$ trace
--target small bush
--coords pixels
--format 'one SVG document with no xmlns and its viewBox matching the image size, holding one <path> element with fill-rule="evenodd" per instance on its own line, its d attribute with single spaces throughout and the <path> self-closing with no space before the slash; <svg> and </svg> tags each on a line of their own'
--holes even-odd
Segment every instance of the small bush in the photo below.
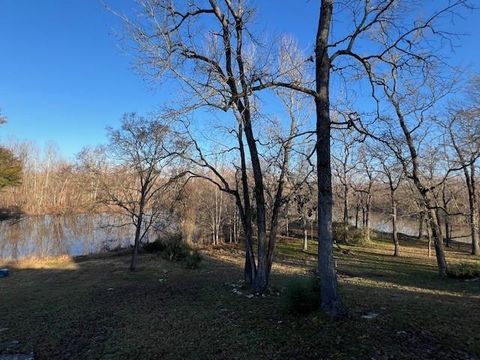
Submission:
<svg viewBox="0 0 480 360">
<path fill-rule="evenodd" d="M 179 261 L 184 260 L 187 256 L 190 249 L 188 245 L 183 241 L 181 235 L 176 235 L 167 240 L 164 241 L 165 247 L 162 252 L 162 256 L 167 259 L 171 261 Z"/>
<path fill-rule="evenodd" d="M 459 264 L 451 265 L 447 268 L 447 275 L 452 278 L 461 279 L 471 279 L 475 278 L 480 277 L 480 264 L 464 263 Z"/>
<path fill-rule="evenodd" d="M 349 243 L 356 244 L 362 244 L 366 242 L 366 238 L 365 233 L 363 229 L 352 229 L 349 231 L 349 235 L 348 239 Z"/>
<path fill-rule="evenodd" d="M 148 253 L 155 253 L 164 251 L 166 246 L 164 241 L 158 239 L 153 242 L 145 243 L 143 246 L 144 251 Z"/>
<path fill-rule="evenodd" d="M 159 253 L 161 257 L 172 262 L 185 261 L 187 268 L 194 269 L 198 268 L 202 260 L 202 256 L 198 251 L 193 249 L 186 243 L 182 240 L 182 236 L 179 234 L 166 239 L 158 239 L 153 242 L 144 244 L 143 249 L 149 253 Z"/>
<path fill-rule="evenodd" d="M 339 222 L 333 222 L 332 225 L 332 230 L 333 240 L 338 243 L 343 243 L 346 241 L 344 241 L 346 233 L 345 231 L 344 224 Z"/>
<path fill-rule="evenodd" d="M 197 250 L 192 250 L 194 251 L 190 251 L 186 257 L 185 261 L 186 263 L 186 267 L 189 269 L 197 269 L 200 265 L 200 264 L 203 259 L 201 255 Z"/>
<path fill-rule="evenodd" d="M 284 300 L 284 309 L 291 314 L 299 314 L 304 315 L 317 310 L 320 306 L 320 287 L 318 278 L 314 277 L 308 278 L 301 278 L 293 280 L 287 285 Z"/>
<path fill-rule="evenodd" d="M 365 234 L 363 229 L 357 229 L 353 227 L 349 226 L 347 231 L 342 222 L 334 222 L 332 225 L 333 240 L 338 243 L 349 244 L 361 244 L 365 243 Z"/>
</svg>

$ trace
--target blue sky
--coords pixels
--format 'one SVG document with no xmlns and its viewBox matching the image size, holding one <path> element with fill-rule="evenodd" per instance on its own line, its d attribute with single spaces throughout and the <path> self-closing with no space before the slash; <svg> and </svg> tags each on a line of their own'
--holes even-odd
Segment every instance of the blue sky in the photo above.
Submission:
<svg viewBox="0 0 480 360">
<path fill-rule="evenodd" d="M 71 157 L 85 145 L 92 145 L 105 141 L 105 127 L 117 125 L 122 113 L 133 111 L 145 114 L 173 96 L 168 87 L 154 89 L 131 70 L 131 59 L 120 51 L 113 29 L 121 29 L 118 20 L 104 8 L 100 0 L 0 0 L 0 107 L 9 120 L 0 130 L 0 142 L 7 142 L 10 138 L 34 140 L 41 145 L 49 141 L 57 143 L 64 156 Z M 304 46 L 308 46 L 313 39 L 317 18 L 317 0 L 259 0 L 258 23 L 268 33 L 290 32 L 300 39 Z M 457 42 L 461 47 L 456 49 L 456 63 L 479 71 L 480 45 L 480 32 L 477 25 L 480 21 L 479 12 L 474 12 L 455 24 L 457 32 L 470 34 Z M 133 5 L 129 0 L 111 0 L 110 4 L 126 11 Z"/>
</svg>

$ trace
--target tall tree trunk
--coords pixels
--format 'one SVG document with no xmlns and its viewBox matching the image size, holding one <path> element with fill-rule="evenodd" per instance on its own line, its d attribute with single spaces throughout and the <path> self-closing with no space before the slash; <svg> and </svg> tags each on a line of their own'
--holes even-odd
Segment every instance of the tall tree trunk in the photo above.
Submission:
<svg viewBox="0 0 480 360">
<path fill-rule="evenodd" d="M 142 194 L 142 198 L 140 202 L 140 206 L 139 213 L 136 225 L 135 234 L 133 253 L 132 254 L 130 266 L 130 271 L 134 271 L 136 270 L 137 262 L 138 251 L 140 243 L 140 239 L 142 226 L 143 225 L 144 201 L 144 197 Z"/>
<path fill-rule="evenodd" d="M 446 247 L 450 247 L 451 237 L 450 239 L 451 230 L 450 217 L 448 213 L 445 213 L 445 225 L 444 223 L 445 229 L 445 243 Z"/>
<path fill-rule="evenodd" d="M 398 236 L 397 231 L 397 203 L 395 198 L 395 194 L 392 190 L 391 192 L 391 196 L 392 216 L 392 239 L 394 246 L 394 256 L 400 256 L 400 248 Z"/>
<path fill-rule="evenodd" d="M 336 316 L 342 314 L 344 310 L 338 291 L 337 279 L 333 251 L 332 220 L 333 203 L 332 188 L 331 155 L 330 133 L 331 129 L 329 93 L 330 60 L 328 54 L 328 42 L 333 10 L 333 0 L 321 0 L 320 14 L 316 39 L 315 53 L 316 69 L 316 94 L 315 100 L 316 114 L 316 129 L 317 141 L 316 145 L 317 167 L 318 197 L 318 272 L 320 280 L 321 296 L 321 307 L 323 311 L 331 316 Z"/>
<path fill-rule="evenodd" d="M 432 197 L 431 190 L 425 187 L 422 183 L 419 173 L 418 153 L 413 140 L 411 131 L 408 128 L 406 119 L 405 119 L 399 103 L 392 95 L 387 95 L 395 110 L 410 153 L 412 168 L 412 172 L 411 177 L 415 186 L 422 197 L 424 208 L 427 209 L 427 214 L 433 237 L 435 248 L 439 274 L 442 278 L 446 276 L 447 265 L 443 245 L 443 241 L 441 231 L 438 220 L 435 203 Z"/>
<path fill-rule="evenodd" d="M 286 236 L 289 237 L 289 205 L 287 202 L 286 211 L 285 224 Z"/>
<path fill-rule="evenodd" d="M 428 257 L 431 257 L 431 248 L 432 238 L 432 234 L 431 229 L 429 224 L 427 224 L 427 229 L 428 247 Z"/>
<path fill-rule="evenodd" d="M 303 240 L 303 250 L 306 251 L 308 250 L 308 233 L 307 224 L 307 220 L 304 215 L 302 218 L 303 230 L 304 235 Z"/>
<path fill-rule="evenodd" d="M 344 185 L 343 183 L 344 191 L 344 195 L 343 193 L 344 198 L 343 221 L 344 232 L 343 233 L 343 240 L 345 244 L 347 241 L 348 225 L 348 206 L 349 208 L 348 197 L 349 193 L 348 189 L 348 185 L 345 183 Z"/>
<path fill-rule="evenodd" d="M 421 211 L 420 214 L 419 224 L 418 233 L 418 238 L 420 241 L 423 237 L 423 228 L 425 220 L 425 215 L 424 211 Z"/>
<path fill-rule="evenodd" d="M 471 255 L 480 255 L 479 238 L 479 218 L 477 197 L 475 185 L 475 176 L 474 167 L 472 164 L 470 173 L 468 173 L 468 169 L 464 169 L 467 185 L 469 205 L 469 219 L 471 235 Z"/>
<path fill-rule="evenodd" d="M 372 197 L 370 191 L 370 189 L 367 195 L 366 211 L 365 214 L 365 227 L 364 231 L 365 241 L 369 242 L 371 240 L 370 237 L 370 221 L 371 205 Z"/>
<path fill-rule="evenodd" d="M 358 224 L 359 220 L 360 204 L 358 203 L 358 199 L 356 204 L 355 221 L 355 228 L 357 229 L 359 228 Z"/>
<path fill-rule="evenodd" d="M 457 143 L 451 127 L 450 126 L 449 130 L 452 143 L 457 154 L 462 164 L 464 165 L 463 170 L 468 192 L 469 208 L 469 219 L 471 235 L 471 251 L 472 255 L 480 255 L 479 239 L 480 235 L 479 231 L 479 226 L 480 210 L 478 206 L 476 189 L 475 168 L 475 162 L 470 163 L 470 165 L 466 166 L 467 163 L 461 148 Z"/>
<path fill-rule="evenodd" d="M 428 215 L 435 248 L 438 268 L 440 276 L 445 277 L 446 275 L 447 264 L 446 263 L 444 250 L 442 238 L 441 230 L 440 226 L 438 222 L 437 213 L 430 205 L 426 207 L 430 209 Z"/>
<path fill-rule="evenodd" d="M 256 267 L 253 249 L 253 237 L 252 218 L 250 198 L 246 162 L 245 150 L 243 142 L 243 124 L 240 118 L 237 140 L 238 140 L 241 164 L 241 179 L 242 187 L 243 207 L 240 198 L 237 198 L 237 206 L 241 220 L 244 229 L 245 245 L 244 282 L 252 286 L 256 274 Z"/>
<path fill-rule="evenodd" d="M 283 194 L 285 179 L 288 173 L 292 141 L 297 128 L 296 121 L 292 118 L 289 135 L 289 139 L 284 146 L 284 152 L 280 175 L 278 179 L 278 183 L 271 215 L 269 239 L 267 253 L 267 282 L 265 285 L 267 287 L 270 276 L 273 260 L 273 255 L 277 237 L 277 233 L 280 211 L 283 201 Z"/>
</svg>

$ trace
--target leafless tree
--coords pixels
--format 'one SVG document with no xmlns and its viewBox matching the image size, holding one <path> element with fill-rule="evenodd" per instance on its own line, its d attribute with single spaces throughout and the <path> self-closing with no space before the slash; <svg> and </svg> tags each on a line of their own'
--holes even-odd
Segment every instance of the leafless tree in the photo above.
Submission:
<svg viewBox="0 0 480 360">
<path fill-rule="evenodd" d="M 392 241 L 394 245 L 394 256 L 400 256 L 400 247 L 397 230 L 398 208 L 397 190 L 398 190 L 403 178 L 403 169 L 397 158 L 388 150 L 382 143 L 371 149 L 372 155 L 376 160 L 382 180 L 388 187 L 390 197 L 391 209 L 392 233 Z"/>
<path fill-rule="evenodd" d="M 257 89 L 273 86 L 283 86 L 312 96 L 316 105 L 317 123 L 316 127 L 317 141 L 318 214 L 319 220 L 318 232 L 319 244 L 319 272 L 321 283 L 322 309 L 333 316 L 343 311 L 338 292 L 333 256 L 332 226 L 332 191 L 330 145 L 330 135 L 333 122 L 331 116 L 333 109 L 330 102 L 331 75 L 336 73 L 341 74 L 354 73 L 352 80 L 358 83 L 361 77 L 372 80 L 372 96 L 376 98 L 374 80 L 372 74 L 372 67 L 391 68 L 391 58 L 393 54 L 403 54 L 402 64 L 408 68 L 411 60 L 424 57 L 426 45 L 433 43 L 425 38 L 431 34 L 442 40 L 447 40 L 448 34 L 437 29 L 436 23 L 442 16 L 451 14 L 467 3 L 463 0 L 444 2 L 435 10 L 424 18 L 414 15 L 418 9 L 413 2 L 401 2 L 393 0 L 337 2 L 339 9 L 334 13 L 334 0 L 321 0 L 320 11 L 314 49 L 314 55 L 306 60 L 314 60 L 314 85 L 289 81 L 278 74 L 265 83 L 259 78 L 260 84 L 253 89 Z M 358 117 L 351 111 L 345 111 L 345 122 L 351 125 Z M 342 30 L 332 33 L 335 20 L 343 20 Z M 352 17 L 348 21 L 341 17 L 346 14 Z"/>
<path fill-rule="evenodd" d="M 334 136 L 334 140 L 337 146 L 333 146 L 339 151 L 333 151 L 332 156 L 334 173 L 342 188 L 339 196 L 343 203 L 343 224 L 344 230 L 342 233 L 344 242 L 348 234 L 350 201 L 352 186 L 352 174 L 357 166 L 358 156 L 358 147 L 361 137 L 354 129 L 347 131 L 341 130 L 336 132 Z"/>
<path fill-rule="evenodd" d="M 480 156 L 480 109 L 475 107 L 468 109 L 456 110 L 451 116 L 446 125 L 447 132 L 456 156 L 456 162 L 463 170 L 468 195 L 469 213 L 469 218 L 472 246 L 471 252 L 475 255 L 480 255 L 479 238 L 479 209 L 477 196 L 476 177 L 476 163 Z"/>
<path fill-rule="evenodd" d="M 284 203 L 283 194 L 291 148 L 294 136 L 283 141 L 282 152 L 279 158 L 280 169 L 278 173 L 271 210 L 267 209 L 265 170 L 262 166 L 260 146 L 253 119 L 258 113 L 254 93 L 259 90 L 254 86 L 267 71 L 270 65 L 268 54 L 263 57 L 260 44 L 252 37 L 249 27 L 253 12 L 246 2 L 229 0 L 191 1 L 187 3 L 170 0 L 138 0 L 141 15 L 134 19 L 119 14 L 125 22 L 134 45 L 138 51 L 140 67 L 155 78 L 173 76 L 187 93 L 186 100 L 181 106 L 184 113 L 206 107 L 227 112 L 237 121 L 237 126 L 230 126 L 230 132 L 238 137 L 235 146 L 239 154 L 240 187 L 230 185 L 214 167 L 204 151 L 197 165 L 207 168 L 214 175 L 211 179 L 222 190 L 234 195 L 243 221 L 246 241 L 246 280 L 251 279 L 255 292 L 261 292 L 267 287 L 277 233 L 279 212 Z M 251 222 L 252 209 L 249 176 L 253 178 L 253 197 L 255 204 L 255 220 L 258 244 L 256 262 L 253 254 L 252 243 L 253 228 Z M 199 143 L 194 141 L 196 150 L 201 150 Z M 251 172 L 246 166 L 251 166 Z"/>
<path fill-rule="evenodd" d="M 174 159 L 172 148 L 178 153 L 183 145 L 178 138 L 174 138 L 168 125 L 157 119 L 148 119 L 132 113 L 124 115 L 119 129 L 108 128 L 109 141 L 108 145 L 95 153 L 84 151 L 80 156 L 85 167 L 91 170 L 99 176 L 108 171 L 114 173 L 107 179 L 103 180 L 102 186 L 103 196 L 101 200 L 107 205 L 120 209 L 121 213 L 129 217 L 131 222 L 135 227 L 135 234 L 133 251 L 130 266 L 131 272 L 136 269 L 139 246 L 152 227 L 160 221 L 161 216 L 165 216 L 166 205 L 162 197 L 165 187 L 165 180 L 168 176 L 167 171 L 172 171 Z"/>
</svg>

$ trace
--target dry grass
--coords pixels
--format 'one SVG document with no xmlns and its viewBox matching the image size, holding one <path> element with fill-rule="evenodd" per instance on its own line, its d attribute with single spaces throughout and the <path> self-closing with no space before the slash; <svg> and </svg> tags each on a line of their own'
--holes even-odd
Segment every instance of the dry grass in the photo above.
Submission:
<svg viewBox="0 0 480 360">
<path fill-rule="evenodd" d="M 337 255 L 341 293 L 349 310 L 349 317 L 335 321 L 324 318 L 319 312 L 303 317 L 296 317 L 282 312 L 282 297 L 273 296 L 248 298 L 245 290 L 242 295 L 232 292 L 232 284 L 242 278 L 242 251 L 234 247 L 227 246 L 204 252 L 207 257 L 199 270 L 187 270 L 182 263 L 170 263 L 154 255 L 141 255 L 139 272 L 128 273 L 128 255 L 41 261 L 14 265 L 10 278 L 0 279 L 0 353 L 34 353 L 36 359 L 171 359 L 183 358 L 216 359 L 255 358 L 290 359 L 319 358 L 348 359 L 477 358 L 480 353 L 480 282 L 437 278 L 434 258 L 426 258 L 425 244 L 416 242 L 403 243 L 401 258 L 391 257 L 392 247 L 388 241 L 376 240 L 367 247 L 343 246 Z M 315 266 L 316 244 L 307 252 L 301 251 L 301 239 L 284 239 L 279 242 L 271 285 L 281 290 L 292 278 L 304 276 Z M 446 253 L 450 262 L 476 261 L 464 251 L 450 250 Z M 372 320 L 362 318 L 367 314 L 376 314 Z"/>
</svg>

